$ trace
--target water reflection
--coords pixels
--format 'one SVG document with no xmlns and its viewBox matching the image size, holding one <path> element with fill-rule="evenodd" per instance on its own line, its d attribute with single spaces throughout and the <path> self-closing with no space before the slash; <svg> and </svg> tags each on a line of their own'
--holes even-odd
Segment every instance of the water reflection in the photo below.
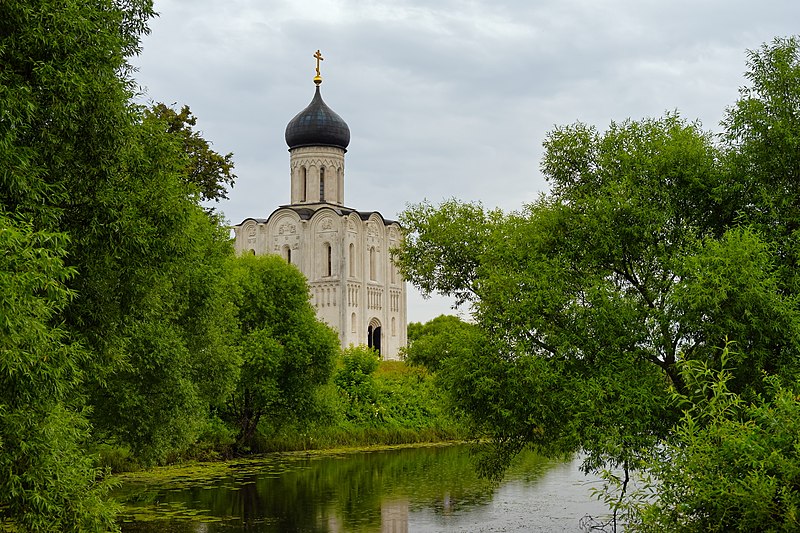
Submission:
<svg viewBox="0 0 800 533">
<path fill-rule="evenodd" d="M 597 503 L 591 500 L 575 465 L 552 462 L 530 454 L 523 455 L 500 486 L 495 486 L 476 476 L 468 448 L 464 446 L 446 446 L 319 456 L 277 455 L 211 467 L 210 471 L 193 472 L 159 485 L 128 482 L 116 494 L 125 506 L 123 531 L 156 533 L 279 532 L 381 532 L 404 533 L 410 531 L 578 531 L 578 521 L 583 514 L 602 512 Z"/>
</svg>

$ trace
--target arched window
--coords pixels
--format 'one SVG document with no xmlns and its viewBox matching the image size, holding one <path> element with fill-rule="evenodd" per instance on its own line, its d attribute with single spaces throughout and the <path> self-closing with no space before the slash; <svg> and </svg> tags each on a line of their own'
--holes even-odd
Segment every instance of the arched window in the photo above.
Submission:
<svg viewBox="0 0 800 533">
<path fill-rule="evenodd" d="M 356 277 L 356 266 L 355 245 L 352 243 L 350 243 L 349 248 L 349 273 L 350 277 Z"/>
<path fill-rule="evenodd" d="M 369 275 L 370 280 L 375 281 L 376 279 L 376 252 L 374 247 L 370 247 L 369 254 L 369 261 L 370 277 Z"/>
<path fill-rule="evenodd" d="M 291 248 L 288 244 L 283 246 L 283 256 L 286 261 L 291 264 Z"/>
<path fill-rule="evenodd" d="M 391 323 L 391 332 L 392 336 L 396 336 L 396 319 L 393 317 L 392 316 Z"/>
<path fill-rule="evenodd" d="M 326 276 L 332 276 L 332 248 L 330 244 L 326 242 L 325 246 L 326 258 Z"/>
<path fill-rule="evenodd" d="M 352 313 L 351 318 L 351 332 L 356 334 L 357 330 L 357 317 L 355 313 Z"/>
<path fill-rule="evenodd" d="M 396 268 L 393 262 L 391 262 L 390 265 L 390 273 L 391 283 L 394 284 L 396 283 Z"/>
<path fill-rule="evenodd" d="M 303 166 L 300 171 L 301 179 L 301 201 L 307 201 L 307 171 L 305 166 Z"/>
<path fill-rule="evenodd" d="M 249 252 L 252 255 L 256 255 L 256 251 L 254 249 L 250 249 Z"/>
<path fill-rule="evenodd" d="M 319 198 L 320 202 L 325 202 L 325 168 L 321 166 L 319 173 L 319 185 L 320 183 L 319 190 Z"/>
</svg>

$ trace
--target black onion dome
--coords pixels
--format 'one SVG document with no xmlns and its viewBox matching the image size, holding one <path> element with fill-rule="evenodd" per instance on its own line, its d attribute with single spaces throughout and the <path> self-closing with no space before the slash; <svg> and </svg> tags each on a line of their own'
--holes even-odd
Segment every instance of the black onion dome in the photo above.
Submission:
<svg viewBox="0 0 800 533">
<path fill-rule="evenodd" d="M 285 140 L 290 149 L 305 146 L 332 146 L 346 149 L 350 140 L 350 129 L 343 119 L 326 105 L 321 96 L 319 86 L 317 86 L 315 94 L 310 104 L 293 118 L 287 125 L 285 133 Z"/>
</svg>

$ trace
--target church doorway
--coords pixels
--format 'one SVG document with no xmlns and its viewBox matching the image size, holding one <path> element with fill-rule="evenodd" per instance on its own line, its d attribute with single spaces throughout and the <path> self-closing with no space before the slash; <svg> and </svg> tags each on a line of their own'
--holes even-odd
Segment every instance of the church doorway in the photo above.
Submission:
<svg viewBox="0 0 800 533">
<path fill-rule="evenodd" d="M 374 317 L 370 322 L 368 329 L 368 337 L 367 341 L 368 347 L 373 348 L 379 355 L 381 352 L 381 326 L 379 321 Z"/>
</svg>

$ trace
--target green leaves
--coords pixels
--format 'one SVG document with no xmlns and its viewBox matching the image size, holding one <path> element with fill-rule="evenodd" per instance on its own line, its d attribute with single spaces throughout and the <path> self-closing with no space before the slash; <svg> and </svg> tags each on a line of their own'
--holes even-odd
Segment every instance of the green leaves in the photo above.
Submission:
<svg viewBox="0 0 800 533">
<path fill-rule="evenodd" d="M 647 469 L 652 451 L 674 442 L 666 461 L 699 442 L 712 455 L 712 442 L 760 440 L 761 407 L 776 375 L 792 383 L 800 373 L 800 276 L 800 209 L 796 191 L 800 169 L 800 44 L 793 38 L 776 40 L 749 54 L 749 86 L 727 116 L 724 135 L 714 136 L 672 112 L 660 118 L 614 122 L 604 131 L 581 123 L 558 127 L 547 136 L 542 169 L 552 189 L 516 213 L 487 212 L 479 205 L 450 200 L 438 206 L 412 205 L 402 218 L 411 235 L 398 257 L 407 277 L 425 292 L 439 292 L 469 303 L 484 341 L 474 350 L 453 350 L 438 370 L 439 380 L 451 391 L 454 404 L 470 417 L 477 436 L 492 438 L 495 448 L 484 464 L 492 475 L 525 445 L 551 454 L 583 449 L 587 470 L 620 465 Z M 772 530 L 788 530 L 795 526 L 793 493 L 796 479 L 756 469 L 746 478 L 755 488 L 749 493 L 740 480 L 727 491 L 751 498 L 747 517 L 734 511 L 738 503 L 720 496 L 718 501 L 752 530 L 777 516 L 786 523 Z M 691 476 L 672 470 L 674 498 L 664 504 L 673 520 L 684 516 L 683 499 L 693 500 Z M 704 386 L 691 369 L 701 367 L 717 373 L 725 365 L 724 348 L 730 340 L 738 348 L 721 378 L 725 388 Z M 712 499 L 712 476 L 724 467 L 725 456 L 703 459 L 709 467 L 708 493 L 697 500 L 697 514 Z M 711 419 L 723 429 L 712 438 L 702 433 Z M 786 507 L 764 514 L 776 500 L 790 502 Z"/>
<path fill-rule="evenodd" d="M 80 444 L 88 437 L 89 427 L 75 400 L 81 380 L 80 363 L 88 356 L 82 347 L 70 343 L 56 316 L 72 295 L 65 284 L 76 272 L 63 264 L 67 240 L 64 235 L 33 230 L 32 225 L 18 221 L 0 211 L 0 473 L 0 523 L 30 531 L 103 531 L 115 529 L 112 508 L 105 500 L 109 485 Z"/>
<path fill-rule="evenodd" d="M 112 508 L 104 500 L 106 489 L 87 449 L 91 439 L 103 439 L 133 448 L 144 462 L 162 461 L 191 442 L 216 393 L 228 394 L 235 378 L 236 356 L 226 353 L 227 334 L 222 329 L 233 315 L 220 293 L 221 264 L 232 250 L 218 219 L 203 213 L 193 188 L 185 183 L 183 149 L 167 132 L 143 120 L 137 107 L 129 102 L 134 86 L 127 57 L 139 50 L 139 38 L 153 13 L 151 0 L 79 2 L 68 1 L 18 2 L 0 2 L 0 241 L 3 251 L 0 261 L 0 417 L 0 462 L 17 485 L 0 496 L 0 517 L 28 531 L 89 531 L 113 529 Z"/>
<path fill-rule="evenodd" d="M 683 364 L 681 371 L 693 390 L 704 392 L 684 399 L 687 409 L 666 446 L 653 449 L 653 472 L 659 480 L 658 499 L 641 510 L 641 522 L 637 531 L 795 531 L 800 526 L 798 486 L 800 479 L 800 426 L 800 403 L 795 385 L 782 382 L 774 377 L 762 377 L 761 389 L 765 391 L 748 402 L 728 388 L 733 375 L 726 367 L 716 371 L 703 362 Z M 729 357 L 726 347 L 720 357 L 723 362 Z M 748 359 L 742 355 L 730 359 Z"/>
<path fill-rule="evenodd" d="M 379 355 L 373 350 L 364 346 L 351 346 L 342 352 L 342 366 L 334 374 L 333 381 L 340 392 L 345 406 L 345 417 L 350 422 L 372 424 L 383 421 L 377 418 L 380 413 L 377 406 L 378 392 L 373 374 L 378 367 L 380 362 Z"/>
<path fill-rule="evenodd" d="M 738 353 L 746 354 L 746 359 L 734 360 L 733 379 L 729 385 L 735 392 L 744 392 L 750 389 L 760 390 L 761 372 L 765 371 L 771 374 L 794 375 L 799 370 L 797 355 L 800 351 L 800 312 L 796 294 L 788 294 L 780 288 L 780 276 L 773 248 L 750 228 L 736 228 L 728 231 L 719 239 L 706 239 L 692 255 L 687 256 L 679 273 L 680 279 L 673 292 L 672 302 L 681 312 L 680 322 L 683 333 L 684 358 L 715 361 L 720 347 L 725 345 L 728 339 L 735 340 Z"/>
<path fill-rule="evenodd" d="M 238 385 L 229 399 L 226 411 L 228 420 L 239 428 L 237 444 L 240 448 L 249 445 L 262 418 L 267 419 L 276 427 L 310 415 L 315 389 L 329 381 L 339 343 L 336 333 L 318 320 L 308 298 L 307 281 L 301 272 L 278 256 L 245 256 L 231 259 L 231 278 L 230 289 L 237 314 L 236 327 L 236 350 L 241 355 L 242 363 Z"/>
<path fill-rule="evenodd" d="M 193 185 L 198 191 L 203 201 L 227 199 L 227 188 L 233 186 L 236 177 L 233 173 L 233 154 L 229 153 L 223 156 L 212 150 L 210 142 L 203 138 L 201 133 L 192 129 L 196 124 L 197 119 L 192 114 L 188 106 L 183 106 L 179 113 L 162 103 L 157 103 L 144 113 L 144 120 L 158 123 L 168 133 L 178 139 L 186 159 L 183 175 L 185 181 Z"/>
<path fill-rule="evenodd" d="M 409 344 L 404 351 L 404 358 L 408 364 L 422 366 L 433 372 L 439 370 L 446 359 L 472 353 L 481 343 L 480 331 L 475 325 L 467 323 L 455 316 L 441 315 L 424 324 L 414 323 L 409 324 Z"/>
<path fill-rule="evenodd" d="M 425 295 L 435 292 L 455 297 L 459 304 L 473 300 L 476 290 L 476 270 L 480 264 L 480 258 L 488 243 L 489 236 L 487 223 L 500 215 L 499 211 L 485 213 L 481 204 L 464 204 L 453 199 L 444 203 L 438 209 L 427 203 L 408 207 L 400 216 L 400 222 L 407 230 L 405 240 L 408 245 L 396 253 L 397 263 L 405 278 L 416 284 Z"/>
</svg>

